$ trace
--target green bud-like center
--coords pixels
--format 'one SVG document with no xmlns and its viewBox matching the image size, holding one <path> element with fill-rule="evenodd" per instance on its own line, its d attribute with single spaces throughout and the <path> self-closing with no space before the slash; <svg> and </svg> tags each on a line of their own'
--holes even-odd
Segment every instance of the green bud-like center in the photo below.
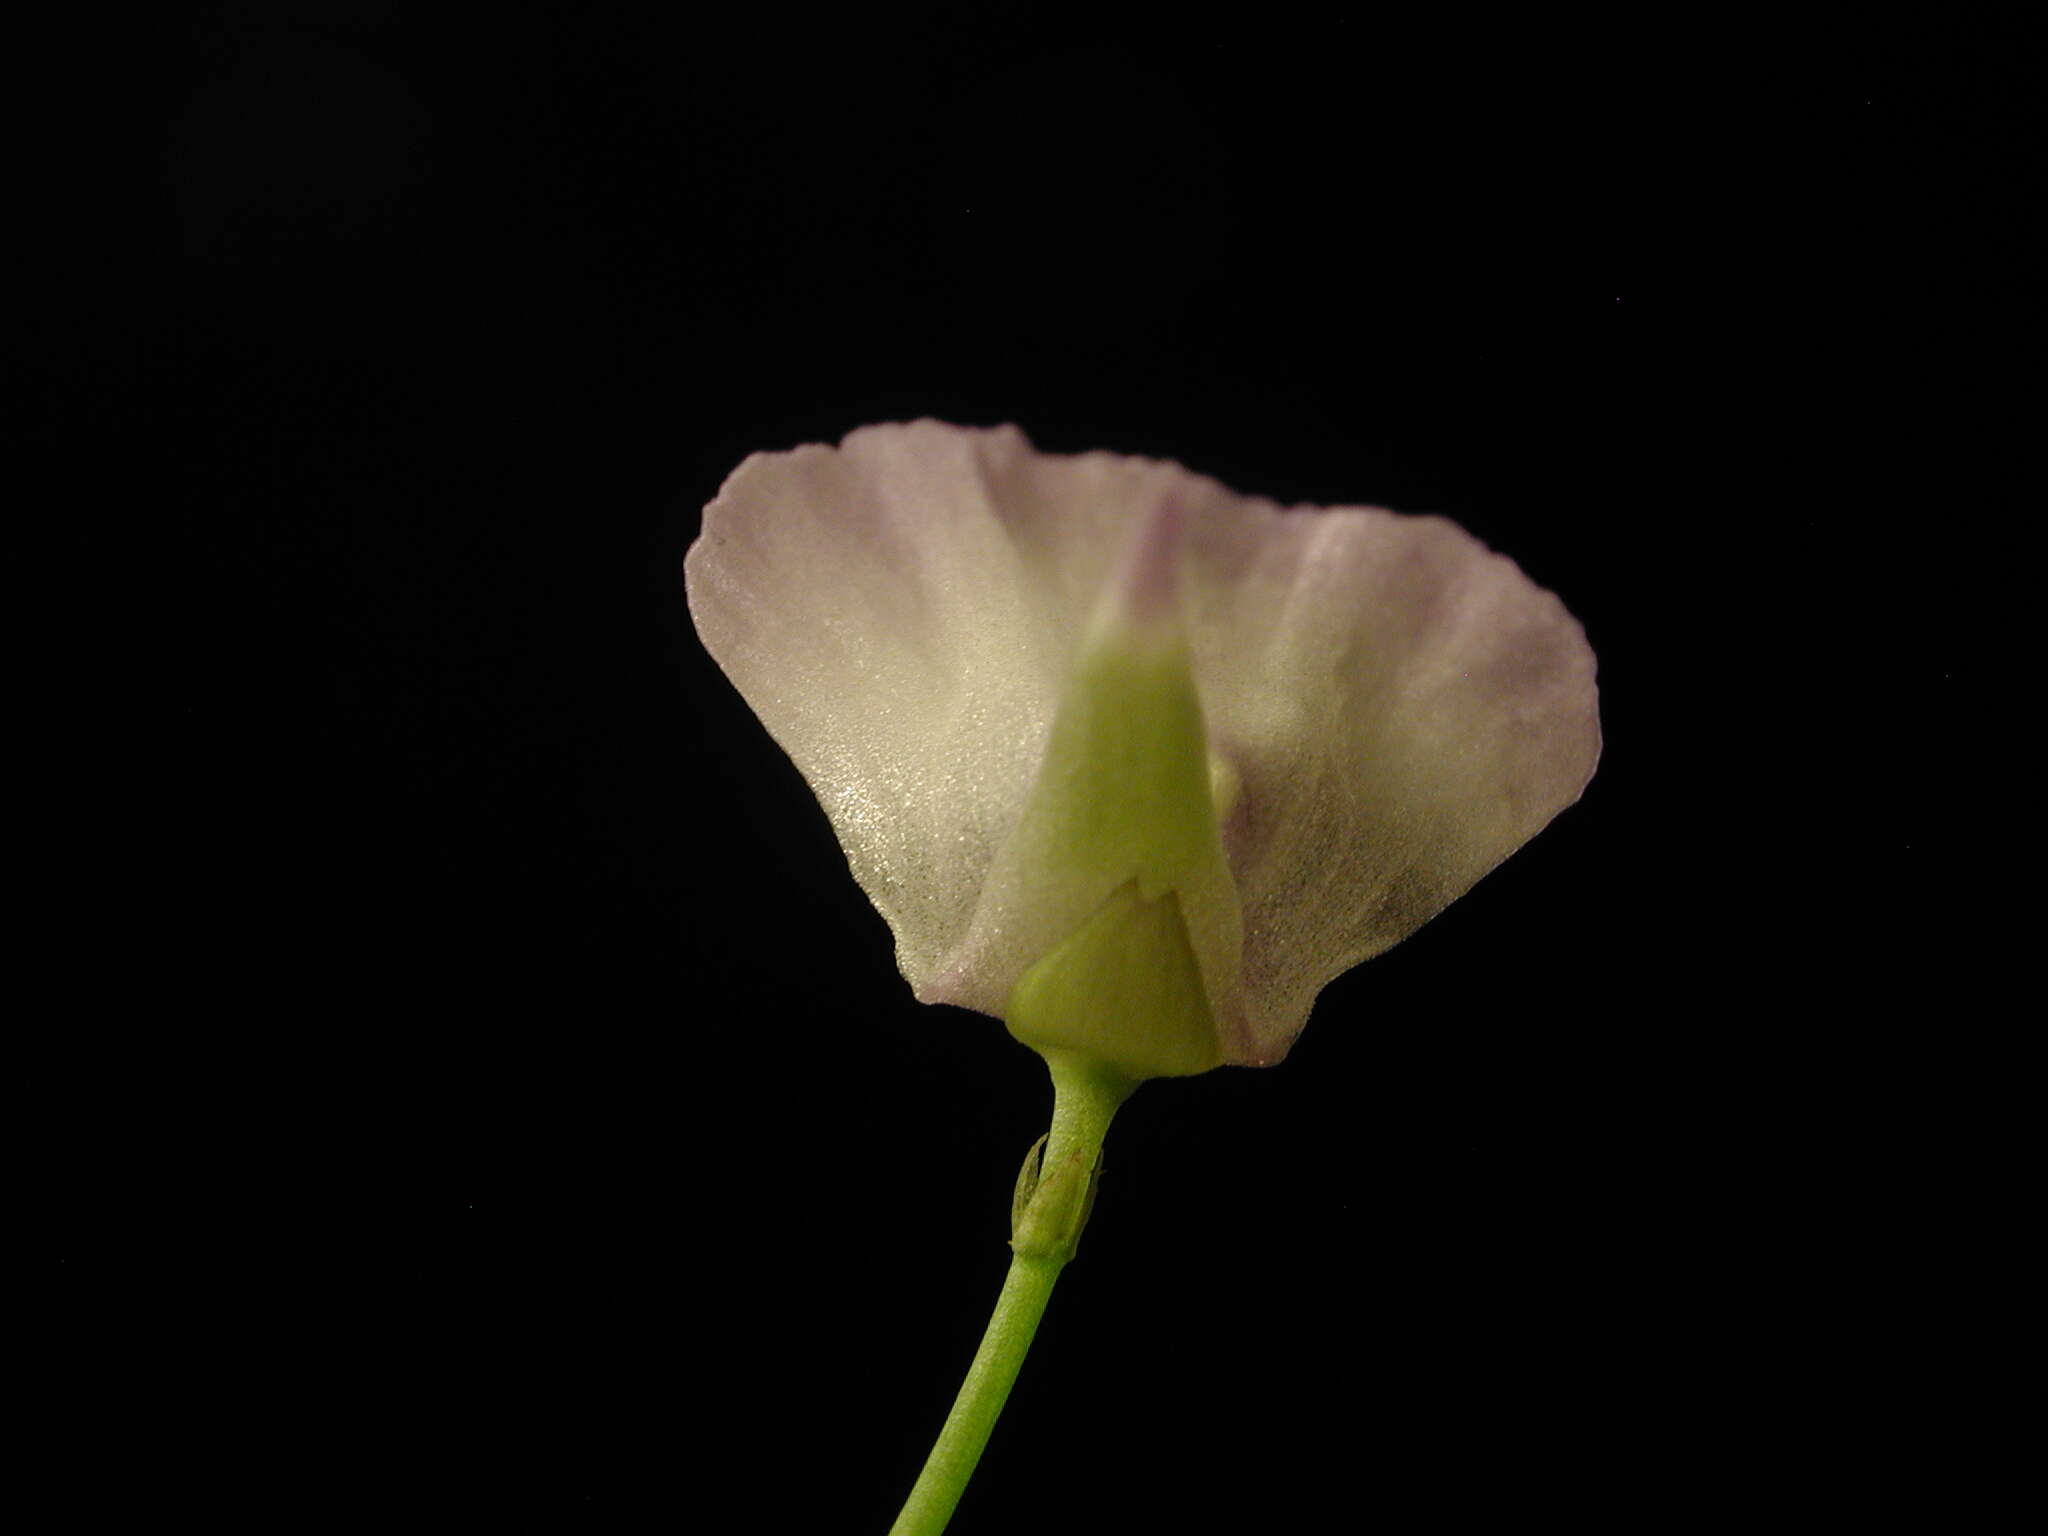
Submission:
<svg viewBox="0 0 2048 1536">
<path fill-rule="evenodd" d="M 1012 1033 L 1039 1049 L 1057 1046 L 1103 1062 L 1134 1079 L 1197 1074 L 1221 1064 L 1220 1042 L 1176 893 L 1169 891 L 1153 900 L 1143 898 L 1134 879 L 1116 891 L 1080 929 L 1024 973 L 1011 994 L 1007 1021 Z"/>
<path fill-rule="evenodd" d="M 1085 638 L 1059 705 L 1034 790 L 1009 851 L 1025 878 L 1052 890 L 1091 889 L 1094 905 L 1074 914 L 1075 925 L 1027 968 L 1012 990 L 1005 1018 L 1011 1033 L 1037 1050 L 1068 1050 L 1104 1063 L 1132 1081 L 1205 1072 L 1228 1058 L 1215 999 L 1233 995 L 1242 922 L 1220 838 L 1216 801 L 1238 796 L 1235 772 L 1210 752 L 1187 639 L 1172 607 L 1136 618 L 1112 608 Z"/>
</svg>

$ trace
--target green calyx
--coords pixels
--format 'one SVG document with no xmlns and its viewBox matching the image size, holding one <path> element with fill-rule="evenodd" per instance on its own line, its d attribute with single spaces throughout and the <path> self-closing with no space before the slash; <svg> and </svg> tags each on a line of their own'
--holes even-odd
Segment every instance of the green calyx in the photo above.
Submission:
<svg viewBox="0 0 2048 1536">
<path fill-rule="evenodd" d="M 1043 764 L 1020 831 L 1035 858 L 1083 872 L 1107 897 L 1072 931 L 1025 971 L 1011 992 L 1005 1021 L 1014 1036 L 1038 1050 L 1063 1049 L 1100 1061 L 1131 1080 L 1206 1072 L 1226 1059 L 1214 1000 L 1235 988 L 1241 927 L 1237 900 L 1220 841 L 1205 726 L 1178 613 L 1139 619 L 1112 612 L 1091 631 L 1055 718 Z"/>
<path fill-rule="evenodd" d="M 1176 894 L 1170 891 L 1151 901 L 1144 900 L 1135 879 L 1120 888 L 1077 932 L 1026 971 L 1012 992 L 1007 1022 L 1013 1035 L 1034 1047 L 1056 1046 L 1106 1063 L 1132 1079 L 1199 1074 L 1222 1063 L 1218 1036 Z"/>
</svg>

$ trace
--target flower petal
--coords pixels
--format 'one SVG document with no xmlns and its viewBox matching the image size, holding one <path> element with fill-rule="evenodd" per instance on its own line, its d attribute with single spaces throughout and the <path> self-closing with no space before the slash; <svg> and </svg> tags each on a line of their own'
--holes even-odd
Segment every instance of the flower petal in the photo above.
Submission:
<svg viewBox="0 0 2048 1536">
<path fill-rule="evenodd" d="M 1558 600 L 1448 520 L 1363 509 L 1285 511 L 1246 499 L 1229 515 L 1202 520 L 1191 531 L 1190 611 L 1198 677 L 1214 746 L 1239 786 L 1223 830 L 1245 917 L 1244 983 L 1257 1064 L 1284 1056 L 1324 984 L 1418 928 L 1578 798 L 1593 772 L 1600 748 L 1594 658 L 1580 627 Z"/>
<path fill-rule="evenodd" d="M 810 444 L 790 452 L 752 455 L 735 470 L 704 514 L 703 530 L 685 561 L 689 603 L 702 641 L 817 793 L 862 888 L 894 931 L 899 966 L 920 996 L 970 921 L 989 863 L 1014 822 L 1039 761 L 1065 664 L 1066 639 L 1025 565 L 1028 545 L 1006 524 L 1004 487 L 1032 457 L 1020 432 L 973 432 L 922 422 L 861 429 L 836 448 Z"/>
</svg>

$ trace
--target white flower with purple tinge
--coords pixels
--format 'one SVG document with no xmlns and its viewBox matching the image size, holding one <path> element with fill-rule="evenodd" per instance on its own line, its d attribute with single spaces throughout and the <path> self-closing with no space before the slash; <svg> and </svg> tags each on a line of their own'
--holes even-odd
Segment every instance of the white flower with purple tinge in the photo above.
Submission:
<svg viewBox="0 0 2048 1536">
<path fill-rule="evenodd" d="M 1580 796 L 1600 754 L 1594 655 L 1564 605 L 1449 521 L 1372 509 L 1283 509 L 1168 463 L 1109 454 L 1043 455 L 1016 428 L 970 429 L 922 421 L 857 429 L 840 444 L 749 456 L 721 487 L 687 560 L 688 601 L 703 642 L 818 795 L 859 882 L 894 932 L 899 966 L 918 997 L 1003 1016 L 1026 1042 L 1093 1051 L 1135 1079 L 1283 1058 L 1323 986 L 1432 917 Z M 1071 1037 L 1018 999 L 1048 995 L 1048 956 L 1098 985 L 1110 953 L 1139 956 L 1133 1010 L 1185 983 L 1181 1026 L 1128 1023 L 1113 1007 Z"/>
</svg>

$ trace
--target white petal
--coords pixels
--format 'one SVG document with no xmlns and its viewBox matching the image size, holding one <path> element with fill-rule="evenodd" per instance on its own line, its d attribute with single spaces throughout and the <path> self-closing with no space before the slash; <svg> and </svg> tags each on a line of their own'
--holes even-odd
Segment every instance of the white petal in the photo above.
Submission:
<svg viewBox="0 0 2048 1536">
<path fill-rule="evenodd" d="M 1199 682 L 1214 744 L 1242 785 L 1224 832 L 1245 915 L 1244 981 L 1256 1062 L 1276 1061 L 1293 1041 L 1322 985 L 1418 928 L 1579 797 L 1600 754 L 1593 654 L 1560 601 L 1447 520 L 1363 509 L 1281 511 L 1250 499 L 1199 524 L 1192 535 L 1190 601 Z"/>
<path fill-rule="evenodd" d="M 690 607 L 704 643 L 819 796 L 859 882 L 895 933 L 899 966 L 920 997 L 936 1000 L 933 979 L 968 927 L 993 855 L 1014 824 L 1033 778 L 1091 582 L 1100 579 L 1077 532 L 1112 519 L 1122 503 L 1111 490 L 1068 507 L 1034 484 L 1045 464 L 1015 428 L 971 432 L 930 421 L 859 429 L 837 449 L 815 445 L 747 458 L 705 511 L 703 531 L 685 562 Z M 956 977 L 948 997 L 996 1013 L 1006 993 L 997 980 Z"/>
</svg>

